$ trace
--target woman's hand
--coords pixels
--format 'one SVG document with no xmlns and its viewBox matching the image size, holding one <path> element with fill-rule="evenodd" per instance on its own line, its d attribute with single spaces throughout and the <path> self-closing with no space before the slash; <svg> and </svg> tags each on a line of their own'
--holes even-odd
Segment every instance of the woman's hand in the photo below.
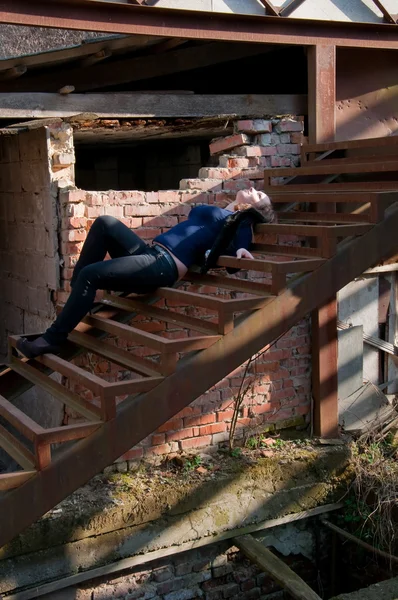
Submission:
<svg viewBox="0 0 398 600">
<path fill-rule="evenodd" d="M 237 250 L 236 255 L 238 259 L 244 258 L 247 259 L 254 259 L 253 255 L 246 249 L 245 248 L 241 248 Z"/>
</svg>

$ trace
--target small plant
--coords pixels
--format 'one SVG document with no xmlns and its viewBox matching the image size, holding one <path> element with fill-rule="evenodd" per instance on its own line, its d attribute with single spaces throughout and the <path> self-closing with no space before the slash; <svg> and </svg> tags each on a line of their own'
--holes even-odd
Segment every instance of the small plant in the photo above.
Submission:
<svg viewBox="0 0 398 600">
<path fill-rule="evenodd" d="M 282 449 L 283 448 L 287 445 L 287 442 L 284 440 L 280 438 L 276 438 L 273 443 L 273 446 L 278 449 Z"/>
<path fill-rule="evenodd" d="M 398 544 L 398 538 L 396 524 L 396 508 L 398 504 L 398 464 L 395 458 L 396 448 L 391 445 L 392 436 L 385 436 L 383 440 L 378 433 L 371 432 L 352 444 L 352 465 L 355 477 L 351 490 L 350 496 L 345 500 L 345 512 L 340 518 L 345 525 L 353 533 L 363 540 L 370 541 L 372 545 L 391 554 L 395 554 Z"/>
<path fill-rule="evenodd" d="M 251 449 L 252 450 L 257 449 L 260 444 L 261 446 L 261 439 L 258 438 L 254 436 L 253 436 L 249 438 L 248 439 L 246 443 L 247 448 Z M 232 456 L 232 452 L 235 450 L 232 450 L 231 453 Z"/>
<path fill-rule="evenodd" d="M 237 447 L 234 447 L 230 452 L 230 456 L 234 458 L 239 458 L 242 456 L 242 452 L 241 448 Z"/>
<path fill-rule="evenodd" d="M 202 463 L 202 459 L 199 455 L 195 455 L 186 459 L 184 466 L 184 471 L 189 472 L 199 467 Z"/>
</svg>

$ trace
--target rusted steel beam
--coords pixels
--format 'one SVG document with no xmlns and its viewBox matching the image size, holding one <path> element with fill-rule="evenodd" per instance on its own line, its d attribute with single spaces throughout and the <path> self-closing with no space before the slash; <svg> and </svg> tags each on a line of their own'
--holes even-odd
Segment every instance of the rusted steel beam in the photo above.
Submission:
<svg viewBox="0 0 398 600">
<path fill-rule="evenodd" d="M 34 421 L 27 415 L 7 400 L 0 395 L 0 415 L 28 439 L 31 441 L 35 441 L 39 435 L 45 431 L 41 426 Z"/>
<path fill-rule="evenodd" d="M 189 271 L 184 277 L 183 279 L 197 284 L 200 284 L 228 290 L 243 292 L 262 296 L 272 292 L 270 285 L 236 278 L 236 279 L 219 275 L 207 274 L 204 275 Z"/>
<path fill-rule="evenodd" d="M 382 0 L 373 0 L 374 3 L 379 9 L 381 11 L 386 22 L 393 24 L 395 24 L 396 20 L 394 16 L 390 13 L 381 1 Z"/>
<path fill-rule="evenodd" d="M 371 149 L 383 147 L 396 147 L 398 155 L 398 136 L 389 136 L 391 137 L 375 138 L 371 138 L 356 140 L 350 140 L 330 142 L 310 144 L 303 146 L 303 149 L 306 155 L 315 152 L 328 152 L 338 150 L 351 150 L 367 148 Z"/>
<path fill-rule="evenodd" d="M 206 334 L 218 334 L 217 324 L 187 315 L 182 314 L 163 308 L 150 306 L 142 303 L 138 298 L 119 298 L 115 296 L 107 295 L 102 300 L 105 304 L 123 310 L 131 311 L 135 310 L 141 314 L 166 322 Z"/>
<path fill-rule="evenodd" d="M 331 40 L 328 44 L 311 46 L 308 50 L 308 94 L 309 144 L 320 143 L 334 140 L 336 128 L 335 106 L 336 94 L 336 47 Z"/>
<path fill-rule="evenodd" d="M 289 212 L 281 212 L 277 215 L 280 222 L 287 221 L 301 221 L 311 223 L 320 223 L 324 222 L 333 223 L 366 223 L 370 222 L 369 214 L 334 213 L 336 214 L 328 213 L 318 213 L 298 212 L 293 211 Z"/>
<path fill-rule="evenodd" d="M 10 433 L 0 424 L 0 447 L 20 465 L 25 470 L 30 470 L 34 469 L 36 461 L 34 454 L 21 442 Z"/>
<path fill-rule="evenodd" d="M 112 362 L 132 371 L 149 376 L 157 376 L 159 372 L 156 364 L 141 357 L 133 355 L 127 351 L 121 349 L 103 340 L 100 341 L 92 336 L 75 330 L 68 336 L 68 340 L 72 341 L 74 344 L 105 358 Z"/>
<path fill-rule="evenodd" d="M 79 414 L 92 421 L 99 421 L 100 410 L 93 404 L 85 400 L 80 396 L 69 391 L 60 383 L 52 379 L 31 364 L 12 358 L 11 365 L 13 371 L 20 375 L 33 384 L 45 390 L 55 397 L 59 401 L 64 403 L 69 406 Z"/>
<path fill-rule="evenodd" d="M 166 353 L 187 352 L 205 348 L 217 341 L 220 336 L 214 335 L 201 336 L 178 339 L 167 339 L 157 335 L 126 325 L 117 322 L 103 317 L 93 315 L 84 318 L 84 322 L 93 325 L 106 332 L 131 341 L 144 346 L 152 348 L 157 351 Z"/>
<path fill-rule="evenodd" d="M 84 438 L 93 433 L 103 424 L 100 420 L 99 422 L 80 423 L 45 429 L 37 436 L 39 441 L 44 444 L 49 444 L 60 443 Z"/>
<path fill-rule="evenodd" d="M 219 341 L 203 351 L 180 361 L 177 371 L 149 392 L 135 398 L 125 400 L 121 405 L 116 418 L 106 423 L 97 431 L 54 460 L 51 465 L 0 500 L 0 548 L 38 518 L 152 432 L 254 354 L 288 330 L 296 323 L 320 304 L 325 304 L 336 292 L 373 265 L 397 251 L 398 206 L 391 208 L 385 219 L 362 237 L 354 240 L 326 263 L 310 274 L 297 281 L 283 294 L 270 300 L 264 309 L 253 313 Z"/>
<path fill-rule="evenodd" d="M 297 8 L 305 1 L 303 0 L 292 0 L 280 10 L 280 16 L 287 17 Z"/>
<path fill-rule="evenodd" d="M 276 224 L 262 224 L 257 226 L 256 231 L 271 234 L 293 235 L 313 237 L 321 237 L 325 234 L 332 237 L 340 237 L 356 235 L 362 235 L 372 226 L 367 224 L 347 225 L 313 225 L 291 224 L 284 224 L 278 223 Z"/>
<path fill-rule="evenodd" d="M 311 318 L 312 338 L 312 393 L 314 401 L 313 415 L 314 425 L 314 433 L 323 437 L 336 437 L 338 433 L 338 372 L 337 353 L 338 349 L 337 326 L 337 298 L 335 293 L 329 296 L 323 304 L 319 303 Z M 309 94 L 308 99 L 309 143 L 334 142 L 336 131 L 336 46 L 329 42 L 328 45 L 317 45 L 310 48 L 308 54 L 308 84 Z M 321 249 L 323 256 L 334 255 L 335 245 L 329 246 L 326 239 L 316 241 L 316 246 Z M 319 203 L 316 211 L 336 213 L 336 205 L 332 203 L 326 204 Z"/>
<path fill-rule="evenodd" d="M 282 245 L 274 244 L 269 244 L 255 243 L 253 245 L 253 249 L 259 252 L 264 252 L 271 255 L 279 256 L 303 257 L 320 258 L 322 257 L 320 251 L 316 248 L 293 246 Z"/>
<path fill-rule="evenodd" d="M 274 194 L 284 193 L 317 193 L 348 192 L 388 191 L 396 191 L 398 181 L 366 181 L 364 182 L 324 183 L 298 184 L 282 186 L 265 186 L 264 190 L 270 195 L 273 202 L 274 200 Z M 336 202 L 338 201 L 336 197 Z"/>
<path fill-rule="evenodd" d="M 289 186 L 278 186 L 273 192 L 271 197 L 273 204 L 286 203 L 292 203 L 296 198 L 298 203 L 349 203 L 366 204 L 377 198 L 377 192 L 358 192 L 354 189 L 352 193 L 342 192 L 334 193 L 332 185 L 325 184 L 325 193 L 319 193 L 312 188 L 316 187 L 310 184 L 306 186 L 306 190 L 298 196 L 296 191 L 292 193 Z M 282 213 L 278 217 L 283 217 L 286 213 Z M 311 213 L 307 215 L 311 218 Z"/>
<path fill-rule="evenodd" d="M 264 6 L 266 9 L 266 14 L 269 14 L 275 16 L 280 16 L 278 8 L 275 7 L 270 1 L 271 0 L 260 0 L 260 1 Z"/>
<path fill-rule="evenodd" d="M 387 156 L 384 161 L 374 161 L 370 158 L 368 162 L 357 162 L 353 159 L 347 163 L 334 162 L 332 163 L 320 161 L 311 163 L 298 169 L 296 167 L 278 168 L 273 169 L 271 174 L 267 169 L 264 174 L 266 185 L 270 185 L 266 181 L 275 177 L 286 177 L 306 175 L 323 175 L 336 174 L 336 175 L 345 174 L 394 172 L 398 171 L 398 160 Z"/>
<path fill-rule="evenodd" d="M 62 1 L 39 0 L 34 2 L 27 0 L 6 0 L 0 3 L 0 22 L 15 24 L 127 34 L 138 34 L 206 40 L 230 40 L 235 41 L 303 45 L 310 45 L 329 43 L 339 46 L 398 49 L 398 41 L 395 25 L 366 23 L 321 21 L 253 15 L 211 13 L 207 12 L 134 6 L 121 0 L 117 3 L 88 0 Z"/>
</svg>

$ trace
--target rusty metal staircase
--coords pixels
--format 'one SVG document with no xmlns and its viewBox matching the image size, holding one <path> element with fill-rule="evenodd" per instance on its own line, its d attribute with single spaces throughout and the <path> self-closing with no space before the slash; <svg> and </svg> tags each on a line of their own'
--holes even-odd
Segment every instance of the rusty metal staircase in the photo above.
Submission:
<svg viewBox="0 0 398 600">
<path fill-rule="evenodd" d="M 123 297 L 107 294 L 97 312 L 85 318 L 69 337 L 69 342 L 61 356 L 47 355 L 34 360 L 27 360 L 17 356 L 14 349 L 18 336 L 9 337 L 9 368 L 0 373 L 0 416 L 9 426 L 0 425 L 0 444 L 20 466 L 21 470 L 0 475 L 0 547 L 7 542 L 193 401 L 261 349 L 284 333 L 306 315 L 367 269 L 398 250 L 398 184 L 391 184 L 390 191 L 360 190 L 313 191 L 312 185 L 293 193 L 285 187 L 273 188 L 272 199 L 275 205 L 290 205 L 292 201 L 314 205 L 332 203 L 346 209 L 337 213 L 281 212 L 278 224 L 257 225 L 254 248 L 255 260 L 220 257 L 219 267 L 236 267 L 269 275 L 267 283 L 225 275 L 219 271 L 203 275 L 190 271 L 185 278 L 185 288 L 160 288 L 153 297 Z M 37 385 L 76 411 L 85 420 L 78 424 L 45 430 L 13 405 L 12 401 L 31 385 Z M 121 366 L 131 373 L 131 378 L 112 383 L 69 362 L 80 352 L 92 352 Z M 147 332 L 128 324 L 136 313 L 179 326 L 194 333 L 183 338 L 173 339 Z M 190 316 L 154 303 L 155 299 L 182 301 L 213 313 L 213 319 Z M 151 360 L 114 346 L 106 340 L 108 334 L 157 352 L 157 360 Z M 67 389 L 48 375 L 54 372 L 68 377 L 93 393 L 99 402 L 93 403 Z M 198 286 L 235 292 L 232 299 L 199 292 Z M 278 244 L 278 235 L 297 235 L 300 242 L 295 245 Z M 67 448 L 51 457 L 52 445 L 72 442 Z M 306 244 L 307 239 L 317 240 L 316 248 Z M 128 397 L 117 405 L 116 397 L 123 395 Z M 270 235 L 277 243 L 267 243 Z"/>
</svg>

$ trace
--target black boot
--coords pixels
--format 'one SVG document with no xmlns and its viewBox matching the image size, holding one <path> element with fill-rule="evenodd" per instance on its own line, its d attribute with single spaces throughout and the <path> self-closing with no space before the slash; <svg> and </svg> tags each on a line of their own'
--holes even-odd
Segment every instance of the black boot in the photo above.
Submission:
<svg viewBox="0 0 398 600">
<path fill-rule="evenodd" d="M 19 352 L 29 359 L 32 359 L 38 356 L 45 354 L 51 353 L 56 354 L 60 352 L 61 348 L 59 345 L 55 345 L 47 342 L 43 336 L 41 336 L 30 342 L 27 338 L 22 337 L 18 340 L 16 346 Z"/>
</svg>

